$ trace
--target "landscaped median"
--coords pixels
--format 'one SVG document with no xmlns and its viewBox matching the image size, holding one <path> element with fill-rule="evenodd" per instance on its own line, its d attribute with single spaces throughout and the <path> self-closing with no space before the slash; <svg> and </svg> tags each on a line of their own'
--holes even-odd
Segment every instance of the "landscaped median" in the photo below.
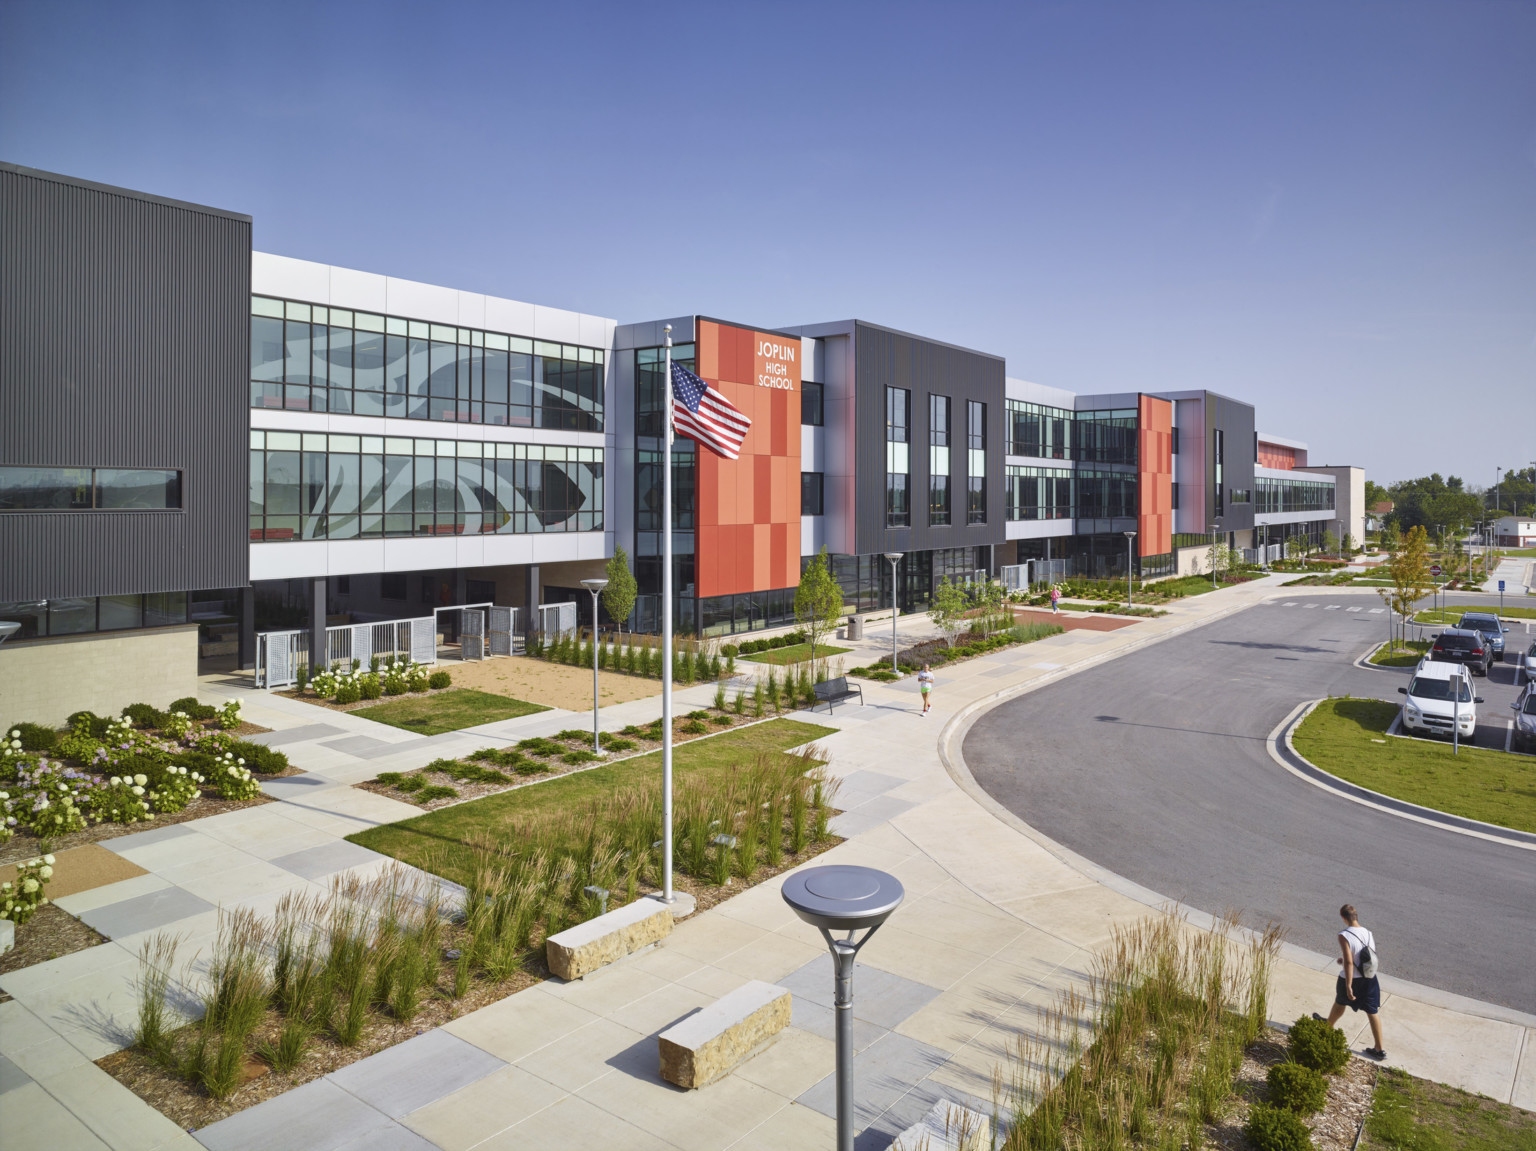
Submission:
<svg viewBox="0 0 1536 1151">
<path fill-rule="evenodd" d="M 1382 644 L 1375 648 L 1367 659 L 1369 663 L 1377 666 L 1399 668 L 1416 666 L 1432 646 L 1432 641 L 1424 640 L 1394 640 L 1389 643 Z"/>
<path fill-rule="evenodd" d="M 1389 737 L 1385 734 L 1400 710 L 1397 703 L 1344 697 L 1320 701 L 1290 735 L 1295 751 L 1316 767 L 1343 780 L 1378 793 L 1449 814 L 1527 832 L 1536 832 L 1536 759 L 1463 745 L 1455 756 L 1449 743 Z"/>
</svg>

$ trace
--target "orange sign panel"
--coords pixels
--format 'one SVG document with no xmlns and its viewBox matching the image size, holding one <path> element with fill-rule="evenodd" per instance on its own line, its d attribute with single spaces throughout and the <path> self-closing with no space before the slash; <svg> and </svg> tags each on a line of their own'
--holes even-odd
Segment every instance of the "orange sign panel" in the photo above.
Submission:
<svg viewBox="0 0 1536 1151">
<path fill-rule="evenodd" d="M 1139 512 L 1138 519 L 1138 553 L 1143 556 L 1162 555 L 1172 551 L 1172 402 L 1141 394 L 1138 405 Z"/>
<path fill-rule="evenodd" d="M 752 420 L 739 460 L 729 461 L 705 449 L 698 452 L 696 564 L 697 592 L 700 597 L 772 590 L 797 586 L 800 576 L 800 493 L 801 345 L 800 340 L 702 319 L 697 324 L 696 341 L 698 374 Z"/>
</svg>

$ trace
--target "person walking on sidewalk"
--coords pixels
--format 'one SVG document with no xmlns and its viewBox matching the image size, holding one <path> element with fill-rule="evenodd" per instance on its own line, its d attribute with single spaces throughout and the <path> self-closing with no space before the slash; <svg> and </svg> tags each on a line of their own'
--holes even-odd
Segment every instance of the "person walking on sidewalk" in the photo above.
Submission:
<svg viewBox="0 0 1536 1151">
<path fill-rule="evenodd" d="M 1061 598 L 1061 592 L 1059 586 L 1053 584 L 1050 591 L 1050 600 L 1053 614 L 1059 614 L 1059 602 Z"/>
<path fill-rule="evenodd" d="M 1346 926 L 1337 934 L 1342 956 L 1337 961 L 1343 969 L 1337 980 L 1335 1002 L 1326 1021 L 1331 1026 L 1336 1025 L 1346 1009 L 1366 1012 L 1375 1045 L 1363 1051 L 1366 1056 L 1378 1061 L 1385 1059 L 1381 1022 L 1379 1018 L 1380 990 L 1377 975 L 1378 952 L 1373 934 L 1359 924 L 1357 912 L 1353 905 L 1346 904 L 1340 908 L 1340 915 Z M 1314 1012 L 1315 1019 L 1323 1018 Z"/>
<path fill-rule="evenodd" d="M 918 683 L 922 701 L 922 715 L 926 716 L 931 706 L 931 693 L 934 683 L 934 677 L 929 664 L 925 663 L 918 674 Z"/>
</svg>

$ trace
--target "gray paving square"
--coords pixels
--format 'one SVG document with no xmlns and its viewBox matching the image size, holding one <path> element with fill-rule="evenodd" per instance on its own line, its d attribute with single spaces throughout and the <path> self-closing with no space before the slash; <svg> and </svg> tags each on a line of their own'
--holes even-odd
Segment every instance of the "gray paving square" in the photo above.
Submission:
<svg viewBox="0 0 1536 1151">
<path fill-rule="evenodd" d="M 326 790 L 347 786 L 337 781 L 315 773 L 306 773 L 298 775 L 267 780 L 260 783 L 264 793 L 278 799 L 297 799 Z"/>
<path fill-rule="evenodd" d="M 894 1028 L 941 993 L 939 989 L 875 968 L 856 962 L 853 977 L 854 1017 L 882 1028 Z M 791 991 L 796 1001 L 802 998 L 831 1011 L 833 1003 L 833 982 L 830 956 L 822 956 L 807 963 L 778 982 Z"/>
<path fill-rule="evenodd" d="M 389 1127 L 357 1138 L 337 1147 L 334 1151 L 439 1151 L 436 1145 L 400 1124 L 392 1123 Z"/>
<path fill-rule="evenodd" d="M 836 834 L 849 838 L 865 832 L 914 807 L 914 803 L 887 796 L 878 796 L 834 818 L 831 825 Z M 843 798 L 840 794 L 834 798 L 835 805 L 842 806 Z"/>
<path fill-rule="evenodd" d="M 249 737 L 250 741 L 270 747 L 279 747 L 301 742 L 323 739 L 328 737 L 346 735 L 346 730 L 330 724 L 315 723 L 273 732 L 257 734 Z"/>
<path fill-rule="evenodd" d="M 0 1095 L 34 1082 L 29 1075 L 5 1056 L 0 1055 Z"/>
<path fill-rule="evenodd" d="M 1017 661 L 1009 661 L 1000 666 L 989 669 L 980 673 L 980 675 L 987 678 L 998 679 L 1017 676 L 1021 674 L 1021 669 Z"/>
<path fill-rule="evenodd" d="M 1003 1107 L 994 1108 L 992 1102 L 953 1088 L 944 1086 L 929 1079 L 918 1083 L 855 1136 L 855 1151 L 885 1151 L 900 1133 L 918 1122 L 936 1103 L 941 1101 L 991 1117 Z M 1005 1115 L 997 1115 L 999 1130 L 1005 1132 L 1008 1126 Z"/>
<path fill-rule="evenodd" d="M 435 1029 L 335 1072 L 329 1077 L 334 1083 L 391 1117 L 396 1119 L 454 1092 L 506 1065 L 504 1061 L 449 1033 Z"/>
<path fill-rule="evenodd" d="M 837 806 L 846 810 L 859 805 L 905 783 L 905 779 L 882 773 L 866 770 L 859 770 L 842 777 L 836 799 Z"/>
<path fill-rule="evenodd" d="M 325 742 L 320 746 L 364 759 L 373 759 L 396 753 L 403 749 L 399 743 L 386 741 L 363 735 L 353 735 Z"/>
<path fill-rule="evenodd" d="M 342 1148 L 371 1146 L 370 1137 L 396 1126 L 387 1116 L 344 1090 L 326 1077 L 309 1083 L 194 1132 L 194 1137 L 210 1151 L 270 1151 L 279 1145 L 286 1151 L 338 1151 Z"/>
<path fill-rule="evenodd" d="M 110 904 L 79 914 L 81 920 L 109 938 L 114 939 L 167 926 L 180 920 L 215 909 L 214 905 L 179 887 L 172 886 L 159 891 Z"/>
<path fill-rule="evenodd" d="M 120 853 L 133 849 L 196 834 L 195 830 L 185 825 L 177 824 L 119 837 L 103 843 L 102 846 Z"/>
<path fill-rule="evenodd" d="M 856 1086 L 855 1131 L 863 1131 L 876 1125 L 881 1116 L 900 1101 L 917 1084 L 947 1062 L 949 1056 L 939 1049 L 906 1036 L 891 1032 L 853 1057 L 853 1075 Z M 797 1102 L 823 1114 L 836 1117 L 835 1076 L 829 1075 L 800 1096 Z M 885 1137 L 887 1145 L 894 1131 Z M 873 1147 L 883 1145 L 872 1140 Z"/>
<path fill-rule="evenodd" d="M 791 1026 L 830 1041 L 835 1041 L 835 1013 L 833 1008 L 812 1002 L 797 995 L 792 998 L 792 1013 Z M 855 1051 L 861 1051 L 888 1033 L 888 1029 L 880 1027 L 855 1017 L 853 1028 L 853 1043 Z M 654 1040 L 651 1049 L 654 1058 Z"/>
<path fill-rule="evenodd" d="M 316 880 L 351 867 L 372 862 L 382 858 L 378 853 L 343 840 L 333 842 L 272 859 L 271 863 L 305 879 Z"/>
</svg>

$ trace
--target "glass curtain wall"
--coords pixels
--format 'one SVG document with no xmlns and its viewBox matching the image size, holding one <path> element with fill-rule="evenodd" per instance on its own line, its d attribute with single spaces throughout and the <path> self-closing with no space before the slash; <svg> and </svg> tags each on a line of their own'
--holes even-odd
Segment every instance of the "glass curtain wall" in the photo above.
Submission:
<svg viewBox="0 0 1536 1151">
<path fill-rule="evenodd" d="M 256 296 L 252 298 L 251 343 L 251 406 L 257 407 L 580 431 L 604 430 L 604 350 L 420 321 Z"/>
<path fill-rule="evenodd" d="M 603 530 L 603 451 L 597 448 L 265 431 L 251 432 L 249 492 L 249 532 L 253 542 L 494 533 L 517 534 Z"/>
<path fill-rule="evenodd" d="M 910 391 L 906 389 L 886 387 L 886 439 L 887 443 L 886 476 L 886 527 L 908 527 L 911 523 L 909 491 L 910 487 Z"/>
<path fill-rule="evenodd" d="M 950 473 L 951 399 L 941 395 L 930 395 L 930 441 L 928 521 L 931 526 L 948 526 L 951 522 L 950 487 Z"/>
<path fill-rule="evenodd" d="M 1079 411 L 1075 413 L 1073 459 L 1085 462 L 1135 466 L 1138 461 L 1138 417 L 1136 409 Z"/>
<path fill-rule="evenodd" d="M 967 524 L 984 524 L 986 520 L 986 455 L 986 403 L 967 400 Z"/>
<path fill-rule="evenodd" d="M 1050 468 L 1009 465 L 1006 469 L 1006 515 L 1010 521 L 1071 519 L 1076 515 L 1073 494 L 1073 471 L 1065 468 Z"/>
<path fill-rule="evenodd" d="M 1070 410 L 1013 400 L 1007 400 L 1009 439 L 1008 453 L 1012 455 L 1065 460 L 1073 458 L 1071 448 L 1074 413 Z"/>
<path fill-rule="evenodd" d="M 1335 484 L 1318 481 L 1257 477 L 1255 481 L 1255 512 L 1259 514 L 1304 511 L 1335 510 Z"/>
<path fill-rule="evenodd" d="M 635 442 L 636 460 L 635 497 L 636 554 L 634 560 L 638 592 L 635 629 L 656 634 L 661 628 L 663 463 L 666 406 L 671 388 L 665 377 L 665 347 L 654 347 L 635 350 Z M 696 444 L 680 436 L 674 440 L 671 457 L 673 486 L 673 553 L 674 625 L 679 632 L 692 632 L 695 626 L 696 590 Z M 690 371 L 696 371 L 696 345 L 686 343 L 673 345 L 672 360 Z"/>
</svg>

